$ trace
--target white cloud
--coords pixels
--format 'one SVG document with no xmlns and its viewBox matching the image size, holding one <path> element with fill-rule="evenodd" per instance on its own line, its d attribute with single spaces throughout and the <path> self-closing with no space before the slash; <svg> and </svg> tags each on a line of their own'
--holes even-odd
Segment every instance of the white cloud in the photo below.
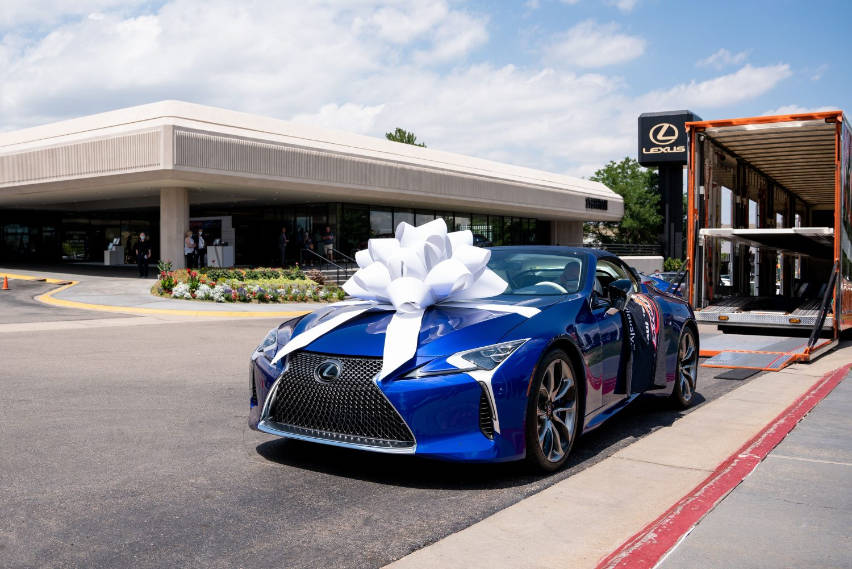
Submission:
<svg viewBox="0 0 852 569">
<path fill-rule="evenodd" d="M 748 56 L 748 51 L 744 51 L 733 53 L 724 48 L 721 48 L 709 56 L 697 62 L 696 65 L 700 67 L 712 67 L 716 69 L 722 69 L 731 66 L 739 65 L 745 62 Z"/>
<path fill-rule="evenodd" d="M 435 28 L 431 45 L 428 49 L 417 52 L 415 60 L 419 63 L 426 64 L 432 64 L 458 60 L 476 48 L 486 43 L 488 39 L 485 18 L 478 19 L 464 13 L 450 13 L 443 20 L 440 25 Z"/>
<path fill-rule="evenodd" d="M 576 25 L 563 34 L 558 35 L 555 39 L 545 50 L 545 56 L 548 62 L 558 65 L 564 65 L 584 67 L 599 67 L 626 62 L 641 56 L 645 48 L 645 40 L 640 37 L 621 33 L 617 23 L 599 24 L 593 20 L 586 20 Z"/>
<path fill-rule="evenodd" d="M 794 105 L 786 105 L 766 111 L 761 115 L 765 116 L 784 115 L 793 114 L 812 113 L 826 111 L 839 110 L 839 108 L 830 106 L 808 107 L 792 104 Z"/>
<path fill-rule="evenodd" d="M 366 106 L 348 102 L 341 105 L 331 103 L 323 105 L 317 112 L 297 114 L 290 119 L 294 122 L 340 130 L 362 133 L 371 132 L 377 127 L 382 126 L 376 124 L 376 119 L 384 109 L 384 105 Z"/>
<path fill-rule="evenodd" d="M 431 30 L 434 26 L 447 17 L 449 10 L 445 2 L 413 3 L 402 6 L 389 6 L 380 8 L 369 18 L 369 22 L 376 27 L 379 37 L 399 44 L 406 44 L 414 41 Z"/>
<path fill-rule="evenodd" d="M 826 64 L 821 64 L 813 70 L 810 77 L 812 81 L 816 81 L 820 80 L 828 69 L 829 66 Z"/>
<path fill-rule="evenodd" d="M 642 97 L 648 104 L 658 108 L 678 108 L 686 106 L 698 108 L 704 107 L 711 108 L 732 104 L 751 99 L 766 93 L 792 74 L 787 64 L 758 67 L 746 65 L 734 73 L 699 82 L 693 81 L 668 89 L 655 91 Z"/>
<path fill-rule="evenodd" d="M 43 27 L 54 25 L 70 18 L 98 14 L 103 11 L 114 11 L 118 10 L 126 14 L 130 13 L 141 5 L 145 4 L 147 0 L 76 0 L 72 1 L 62 0 L 3 0 L 2 7 L 0 11 L 0 31 L 30 26 Z"/>
<path fill-rule="evenodd" d="M 12 129 L 164 99 L 180 99 L 380 137 L 396 126 L 412 130 L 430 147 L 576 175 L 588 175 L 607 161 L 635 153 L 637 115 L 643 111 L 690 107 L 697 111 L 754 98 L 770 90 L 791 73 L 786 65 L 750 67 L 702 82 L 690 82 L 636 95 L 622 77 L 587 68 L 626 60 L 642 52 L 645 41 L 622 32 L 615 24 L 583 23 L 573 28 L 574 50 L 561 57 L 527 65 L 494 64 L 471 60 L 471 53 L 488 42 L 488 17 L 458 8 L 458 3 L 413 5 L 401 0 L 361 0 L 344 3 L 330 0 L 282 5 L 272 0 L 231 1 L 173 0 L 157 8 L 132 13 L 93 1 L 32 37 L 10 32 L 0 38 L 0 128 Z M 617 43 L 615 52 L 604 49 L 594 62 L 583 51 L 583 42 Z"/>
<path fill-rule="evenodd" d="M 638 0 L 611 0 L 607 3 L 616 7 L 623 13 L 628 13 L 632 11 L 638 3 Z"/>
</svg>

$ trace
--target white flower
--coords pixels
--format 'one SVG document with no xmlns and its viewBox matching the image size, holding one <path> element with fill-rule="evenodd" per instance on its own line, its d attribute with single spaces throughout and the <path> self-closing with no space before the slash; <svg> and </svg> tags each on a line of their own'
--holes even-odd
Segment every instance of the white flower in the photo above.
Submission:
<svg viewBox="0 0 852 569">
<path fill-rule="evenodd" d="M 210 286 L 206 284 L 200 284 L 196 291 L 196 298 L 204 300 L 210 298 L 212 290 Z"/>
<path fill-rule="evenodd" d="M 172 297 L 177 298 L 191 299 L 192 298 L 188 283 L 178 283 L 174 288 L 172 292 Z"/>
<path fill-rule="evenodd" d="M 211 289 L 210 297 L 216 302 L 222 303 L 225 302 L 225 294 L 223 286 L 218 284 Z"/>
</svg>

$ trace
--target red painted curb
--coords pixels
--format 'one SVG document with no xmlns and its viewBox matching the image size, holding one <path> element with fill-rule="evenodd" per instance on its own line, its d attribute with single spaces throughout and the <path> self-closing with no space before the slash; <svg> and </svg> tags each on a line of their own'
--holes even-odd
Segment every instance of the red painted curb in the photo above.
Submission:
<svg viewBox="0 0 852 569">
<path fill-rule="evenodd" d="M 729 457 L 706 479 L 663 514 L 625 542 L 598 564 L 596 569 L 635 568 L 652 569 L 667 552 L 752 471 L 787 435 L 806 414 L 841 382 L 852 366 L 848 364 L 824 376 L 735 453 Z"/>
</svg>

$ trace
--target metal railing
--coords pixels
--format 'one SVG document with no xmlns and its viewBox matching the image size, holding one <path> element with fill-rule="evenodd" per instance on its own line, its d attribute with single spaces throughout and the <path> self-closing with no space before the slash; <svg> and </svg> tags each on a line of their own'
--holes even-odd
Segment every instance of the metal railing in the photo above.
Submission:
<svg viewBox="0 0 852 569">
<path fill-rule="evenodd" d="M 358 265 L 355 259 L 347 255 L 335 248 L 332 248 L 332 252 L 334 256 L 339 257 L 345 260 L 344 264 Z"/>
<path fill-rule="evenodd" d="M 619 256 L 663 256 L 662 246 L 658 244 L 640 244 L 618 243 L 602 243 L 598 244 L 592 243 L 559 243 L 562 245 L 576 247 L 588 247 L 603 250 Z"/>
<path fill-rule="evenodd" d="M 303 267 L 318 268 L 324 271 L 334 271 L 337 283 L 341 283 L 341 271 L 347 278 L 352 267 L 346 267 L 339 264 L 310 249 L 300 249 L 300 265 Z M 310 266 L 304 262 L 306 258 L 311 261 Z M 320 265 L 313 265 L 318 261 Z"/>
</svg>

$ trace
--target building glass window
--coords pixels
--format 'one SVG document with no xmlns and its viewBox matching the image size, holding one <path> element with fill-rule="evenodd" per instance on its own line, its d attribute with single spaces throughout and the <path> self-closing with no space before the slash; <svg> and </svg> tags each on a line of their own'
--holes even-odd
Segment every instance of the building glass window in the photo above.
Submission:
<svg viewBox="0 0 852 569">
<path fill-rule="evenodd" d="M 455 231 L 454 224 L 454 217 L 452 212 L 436 212 L 435 218 L 443 218 L 447 226 L 448 231 Z"/>
<path fill-rule="evenodd" d="M 353 257 L 356 251 L 366 248 L 368 239 L 370 235 L 371 223 L 371 215 L 368 207 L 345 205 L 342 207 L 340 229 L 337 231 L 339 247 L 342 252 Z"/>
<path fill-rule="evenodd" d="M 474 235 L 479 235 L 486 240 L 491 241 L 491 231 L 488 222 L 488 215 L 473 214 L 471 217 L 471 222 L 469 228 Z"/>
<path fill-rule="evenodd" d="M 394 232 L 397 226 L 398 227 L 400 223 L 405 222 L 411 225 L 415 225 L 415 216 L 413 210 L 402 209 L 398 209 L 394 211 L 394 221 L 393 226 Z"/>
<path fill-rule="evenodd" d="M 457 213 L 453 216 L 454 220 L 454 225 L 455 231 L 460 231 L 467 230 L 471 229 L 471 220 L 469 214 L 463 214 Z"/>
<path fill-rule="evenodd" d="M 424 224 L 434 220 L 435 216 L 433 212 L 428 212 L 418 211 L 415 216 L 416 226 Z"/>
<path fill-rule="evenodd" d="M 394 233 L 393 214 L 391 210 L 371 209 L 370 212 L 370 236 L 373 237 L 392 235 Z"/>
</svg>

